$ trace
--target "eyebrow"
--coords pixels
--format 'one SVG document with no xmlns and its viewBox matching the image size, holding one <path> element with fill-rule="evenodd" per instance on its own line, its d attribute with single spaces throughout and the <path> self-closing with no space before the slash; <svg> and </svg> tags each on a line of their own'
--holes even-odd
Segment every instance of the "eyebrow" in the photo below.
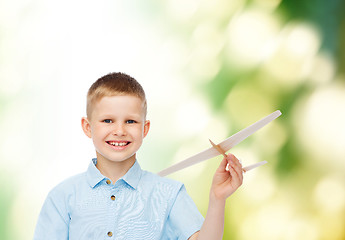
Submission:
<svg viewBox="0 0 345 240">
<path fill-rule="evenodd" d="M 103 114 L 105 115 L 100 114 L 99 116 L 100 116 L 99 118 L 104 119 L 108 119 L 108 118 L 110 119 L 119 118 L 114 116 L 115 115 L 107 114 Z M 126 119 L 131 118 L 139 118 L 143 117 L 139 114 L 127 114 L 125 117 Z"/>
</svg>

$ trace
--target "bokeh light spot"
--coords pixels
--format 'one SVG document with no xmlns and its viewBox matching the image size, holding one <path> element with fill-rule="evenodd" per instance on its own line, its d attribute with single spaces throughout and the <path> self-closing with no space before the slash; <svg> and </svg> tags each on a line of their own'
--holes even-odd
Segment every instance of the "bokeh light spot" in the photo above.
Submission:
<svg viewBox="0 0 345 240">
<path fill-rule="evenodd" d="M 294 114 L 294 124 L 298 135 L 301 142 L 307 151 L 317 160 L 323 165 L 327 164 L 328 166 L 340 170 L 345 168 L 345 130 L 344 126 L 345 118 L 345 113 L 343 109 L 345 109 L 345 86 L 342 84 L 334 84 L 327 87 L 316 90 L 309 98 L 303 106 L 299 107 Z"/>
<path fill-rule="evenodd" d="M 345 185 L 343 180 L 330 176 L 325 177 L 319 181 L 314 190 L 314 202 L 320 211 L 328 213 L 336 213 L 340 214 L 341 212 L 345 210 Z"/>
<path fill-rule="evenodd" d="M 278 22 L 272 15 L 268 15 L 254 9 L 248 9 L 233 18 L 230 22 L 227 30 L 228 34 L 228 39 L 227 56 L 234 65 L 240 68 L 248 68 L 254 66 L 263 60 L 266 50 L 270 45 L 278 31 Z"/>
<path fill-rule="evenodd" d="M 265 67 L 266 71 L 278 80 L 282 84 L 286 87 L 293 87 L 301 83 L 308 74 L 310 74 L 310 65 L 313 58 L 317 53 L 320 46 L 320 36 L 314 26 L 300 23 L 290 23 L 282 30 L 280 35 L 272 46 L 270 56 L 267 56 L 265 63 Z"/>
</svg>

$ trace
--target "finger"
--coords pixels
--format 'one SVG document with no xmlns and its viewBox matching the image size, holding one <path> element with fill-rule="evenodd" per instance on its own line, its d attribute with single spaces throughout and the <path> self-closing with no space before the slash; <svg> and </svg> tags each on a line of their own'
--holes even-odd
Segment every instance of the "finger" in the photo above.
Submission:
<svg viewBox="0 0 345 240">
<path fill-rule="evenodd" d="M 237 169 L 235 170 L 242 171 L 243 171 L 242 165 L 239 159 L 237 158 L 233 155 L 231 157 L 230 155 L 231 161 L 233 164 L 233 166 Z"/>
<path fill-rule="evenodd" d="M 237 158 L 233 155 L 232 154 L 230 155 L 229 153 L 228 164 L 229 164 L 233 167 L 237 169 L 240 168 L 242 168 L 242 166 L 239 162 Z"/>
<path fill-rule="evenodd" d="M 239 188 L 240 184 L 241 186 L 243 182 L 243 172 L 242 168 L 236 168 L 238 169 L 234 169 L 236 176 L 236 183 Z"/>
<path fill-rule="evenodd" d="M 225 170 L 228 163 L 228 157 L 226 158 L 224 157 L 221 162 L 217 170 L 218 171 L 227 171 Z"/>
<path fill-rule="evenodd" d="M 233 170 L 236 174 L 238 170 L 238 167 L 234 161 L 234 160 L 232 156 L 229 156 L 228 161 L 229 166 L 228 166 L 230 171 L 231 170 Z"/>
<path fill-rule="evenodd" d="M 230 157 L 231 162 L 232 161 L 237 165 L 242 167 L 242 165 L 238 158 L 234 155 L 232 154 L 230 155 L 229 153 Z"/>
<path fill-rule="evenodd" d="M 230 161 L 230 165 L 238 172 L 242 172 L 243 170 L 242 165 L 239 163 L 235 163 L 237 162 Z"/>
<path fill-rule="evenodd" d="M 234 175 L 235 173 L 241 183 L 243 180 L 243 172 L 241 163 L 239 162 L 237 158 L 233 155 L 229 157 L 231 158 L 230 159 L 229 163 L 230 167 L 234 170 Z"/>
<path fill-rule="evenodd" d="M 243 172 L 242 165 L 239 163 L 237 163 L 232 161 L 231 160 L 230 165 L 235 171 L 240 180 L 243 181 Z"/>
<path fill-rule="evenodd" d="M 234 167 L 230 166 L 229 168 L 229 172 L 231 177 L 231 181 L 233 185 L 237 186 L 240 185 L 241 179 L 240 175 L 236 170 Z"/>
</svg>

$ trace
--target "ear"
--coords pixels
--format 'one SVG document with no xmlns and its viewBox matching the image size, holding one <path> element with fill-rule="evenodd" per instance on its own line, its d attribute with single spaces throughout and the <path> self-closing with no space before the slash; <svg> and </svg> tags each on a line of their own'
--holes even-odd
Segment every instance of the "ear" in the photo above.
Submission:
<svg viewBox="0 0 345 240">
<path fill-rule="evenodd" d="M 92 135 L 91 134 L 91 126 L 89 120 L 85 117 L 84 116 L 81 120 L 81 122 L 82 128 L 86 136 L 88 136 L 90 139 Z"/>
<path fill-rule="evenodd" d="M 150 128 L 150 121 L 148 120 L 146 120 L 144 126 L 144 136 L 145 138 L 148 133 Z"/>
</svg>

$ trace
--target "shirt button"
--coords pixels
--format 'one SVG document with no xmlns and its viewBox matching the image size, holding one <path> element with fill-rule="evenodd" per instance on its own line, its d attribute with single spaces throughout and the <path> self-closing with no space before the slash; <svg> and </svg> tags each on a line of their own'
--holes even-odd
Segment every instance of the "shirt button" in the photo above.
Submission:
<svg viewBox="0 0 345 240">
<path fill-rule="evenodd" d="M 110 237 L 114 236 L 113 235 L 113 233 L 111 231 L 106 234 Z"/>
<path fill-rule="evenodd" d="M 114 201 L 116 198 L 113 194 L 111 197 L 111 201 L 112 199 Z"/>
<path fill-rule="evenodd" d="M 107 181 L 106 179 L 106 183 L 109 184 L 112 182 L 108 179 Z"/>
</svg>

